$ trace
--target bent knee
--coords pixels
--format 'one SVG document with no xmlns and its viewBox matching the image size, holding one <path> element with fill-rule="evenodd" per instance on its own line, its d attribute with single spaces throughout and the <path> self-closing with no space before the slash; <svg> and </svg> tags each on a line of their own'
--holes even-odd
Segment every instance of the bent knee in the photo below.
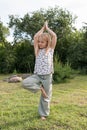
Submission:
<svg viewBox="0 0 87 130">
<path fill-rule="evenodd" d="M 30 80 L 24 79 L 22 82 L 22 87 L 26 89 L 27 89 L 31 88 L 33 84 Z"/>
</svg>

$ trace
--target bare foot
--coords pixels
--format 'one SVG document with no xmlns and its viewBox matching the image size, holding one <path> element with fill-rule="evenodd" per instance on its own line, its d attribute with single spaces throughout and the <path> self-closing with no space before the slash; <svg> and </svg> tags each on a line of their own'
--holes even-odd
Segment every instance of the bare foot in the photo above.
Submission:
<svg viewBox="0 0 87 130">
<path fill-rule="evenodd" d="M 46 120 L 46 117 L 42 116 L 41 119 L 42 120 Z"/>
<path fill-rule="evenodd" d="M 47 95 L 43 87 L 41 87 L 41 91 L 44 98 L 47 98 Z"/>
</svg>

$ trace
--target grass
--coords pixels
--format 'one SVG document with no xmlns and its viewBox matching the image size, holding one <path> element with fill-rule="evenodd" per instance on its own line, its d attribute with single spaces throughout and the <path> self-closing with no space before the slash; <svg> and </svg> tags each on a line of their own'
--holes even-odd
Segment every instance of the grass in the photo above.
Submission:
<svg viewBox="0 0 87 130">
<path fill-rule="evenodd" d="M 87 130 L 87 76 L 80 76 L 82 75 L 77 76 L 73 79 L 66 83 L 56 84 L 53 85 L 53 93 L 51 105 L 51 111 L 50 115 L 47 119 L 46 121 L 41 121 L 38 115 L 38 107 L 40 95 L 40 91 L 36 94 L 34 94 L 22 88 L 21 87 L 21 83 L 10 83 L 4 82 L 1 80 L 9 75 L 1 75 L 0 78 L 0 130 Z"/>
</svg>

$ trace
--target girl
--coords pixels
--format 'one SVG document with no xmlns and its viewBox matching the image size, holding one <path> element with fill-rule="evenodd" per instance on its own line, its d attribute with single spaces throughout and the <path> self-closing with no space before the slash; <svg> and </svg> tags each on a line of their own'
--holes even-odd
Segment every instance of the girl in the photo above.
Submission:
<svg viewBox="0 0 87 130">
<path fill-rule="evenodd" d="M 54 70 L 53 69 L 53 59 L 54 49 L 56 45 L 57 37 L 55 33 L 48 27 L 48 25 L 47 20 L 44 25 L 41 29 L 41 30 L 36 33 L 34 37 L 34 47 L 36 60 L 35 61 L 34 75 L 31 76 L 25 79 L 24 79 L 22 83 L 24 88 L 29 90 L 33 92 L 38 92 L 36 91 L 41 90 L 41 96 L 38 110 L 39 114 L 40 115 L 42 120 L 45 120 L 48 115 L 49 115 L 50 111 L 50 104 L 52 93 L 52 75 Z"/>
</svg>

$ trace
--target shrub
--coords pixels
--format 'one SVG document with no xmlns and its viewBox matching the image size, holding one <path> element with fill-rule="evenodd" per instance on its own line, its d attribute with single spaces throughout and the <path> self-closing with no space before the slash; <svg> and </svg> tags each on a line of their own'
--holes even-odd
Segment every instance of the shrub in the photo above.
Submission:
<svg viewBox="0 0 87 130">
<path fill-rule="evenodd" d="M 73 77 L 71 76 L 74 72 L 74 69 L 73 71 L 68 63 L 64 65 L 60 62 L 59 63 L 57 59 L 55 59 L 54 66 L 54 74 L 53 79 L 55 84 L 56 83 L 65 82 L 66 80 L 67 79 Z"/>
<path fill-rule="evenodd" d="M 15 57 L 14 57 L 12 49 L 9 48 L 8 50 L 6 47 L 0 46 L 0 73 L 12 73 L 14 70 L 15 66 L 14 65 L 15 61 Z"/>
<path fill-rule="evenodd" d="M 68 58 L 67 56 L 69 63 L 70 63 L 72 68 L 75 69 L 80 70 L 81 73 L 87 74 L 87 43 L 86 42 L 82 42 L 84 43 L 73 44 L 69 47 L 68 54 Z"/>
</svg>

